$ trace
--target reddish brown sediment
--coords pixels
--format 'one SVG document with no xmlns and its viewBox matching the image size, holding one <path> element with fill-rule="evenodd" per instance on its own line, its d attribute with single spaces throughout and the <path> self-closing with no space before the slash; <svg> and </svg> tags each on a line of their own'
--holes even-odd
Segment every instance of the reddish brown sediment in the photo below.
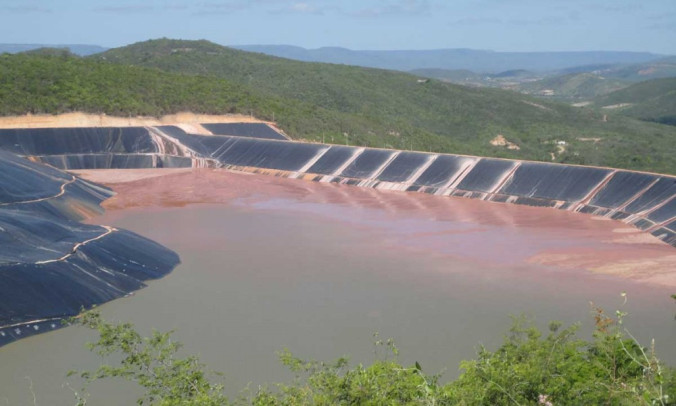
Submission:
<svg viewBox="0 0 676 406">
<path fill-rule="evenodd" d="M 673 248 L 655 237 L 625 224 L 584 214 L 541 208 L 414 193 L 396 192 L 233 172 L 221 169 L 194 169 L 190 170 L 143 169 L 116 171 L 83 171 L 83 176 L 110 186 L 118 194 L 105 202 L 104 207 L 112 212 L 134 208 L 177 207 L 192 204 L 229 204 L 266 210 L 298 211 L 308 215 L 317 215 L 377 233 L 382 240 L 379 245 L 384 249 L 423 251 L 428 254 L 462 258 L 493 265 L 539 264 L 572 274 L 581 270 L 622 277 L 641 282 L 676 287 L 676 255 Z"/>
</svg>

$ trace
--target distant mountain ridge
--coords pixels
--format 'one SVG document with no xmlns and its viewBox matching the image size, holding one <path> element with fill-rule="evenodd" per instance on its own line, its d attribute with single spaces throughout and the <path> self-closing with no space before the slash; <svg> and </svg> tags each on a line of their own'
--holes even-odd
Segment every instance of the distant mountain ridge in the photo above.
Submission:
<svg viewBox="0 0 676 406">
<path fill-rule="evenodd" d="M 230 47 L 237 49 L 307 62 L 316 62 L 333 63 L 405 71 L 420 69 L 468 70 L 483 73 L 495 73 L 522 69 L 541 72 L 568 69 L 586 65 L 637 64 L 657 60 L 666 56 L 645 52 L 599 51 L 564 52 L 500 52 L 483 50 L 463 49 L 373 51 L 369 50 L 353 50 L 337 47 L 324 47 L 316 49 L 307 49 L 300 47 L 285 45 L 242 45 Z"/>
<path fill-rule="evenodd" d="M 74 54 L 82 56 L 86 56 L 106 51 L 108 48 L 96 45 L 82 44 L 0 44 L 0 54 L 5 53 L 17 53 L 29 51 L 42 48 L 69 49 Z"/>
</svg>

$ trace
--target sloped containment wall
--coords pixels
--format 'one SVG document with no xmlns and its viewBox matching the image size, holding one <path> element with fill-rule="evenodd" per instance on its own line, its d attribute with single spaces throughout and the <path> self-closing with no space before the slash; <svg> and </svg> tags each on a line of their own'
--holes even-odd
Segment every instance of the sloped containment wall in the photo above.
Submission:
<svg viewBox="0 0 676 406">
<path fill-rule="evenodd" d="M 175 253 L 149 240 L 130 232 L 109 227 L 83 224 L 78 221 L 88 215 L 101 212 L 100 203 L 113 194 L 110 190 L 44 165 L 34 163 L 7 152 L 0 151 L 0 346 L 22 338 L 61 327 L 64 318 L 76 315 L 85 308 L 127 295 L 131 292 L 145 286 L 144 281 L 161 277 L 172 270 L 179 261 Z"/>
<path fill-rule="evenodd" d="M 215 164 L 184 149 L 160 129 L 151 127 L 91 127 L 89 128 L 52 128 L 30 129 L 0 129 L 0 149 L 25 157 L 38 162 L 43 162 L 60 169 L 98 169 L 121 168 L 156 168 L 207 167 Z"/>
<path fill-rule="evenodd" d="M 207 159 L 182 146 L 173 136 L 186 133 L 177 126 L 158 126 L 156 127 L 88 127 L 21 129 L 0 129 L 0 149 L 63 169 L 157 168 L 182 168 L 219 166 L 219 162 Z M 264 123 L 224 123 L 219 124 L 201 124 L 213 134 L 264 139 L 287 140 L 286 136 Z"/>
<path fill-rule="evenodd" d="M 292 142 L 286 142 L 236 137 L 175 134 L 176 140 L 192 150 L 229 168 L 245 171 L 312 180 L 384 189 L 474 198 L 483 200 L 554 208 L 603 216 L 631 224 L 676 247 L 676 177 L 672 176 L 593 167 L 451 155 Z"/>
<path fill-rule="evenodd" d="M 235 127 L 222 124 L 202 124 L 214 132 L 231 132 L 229 136 L 189 134 L 175 126 L 83 129 L 0 130 L 0 148 L 66 169 L 165 167 L 224 167 L 251 172 L 384 189 L 473 198 L 491 201 L 548 207 L 603 216 L 635 225 L 676 247 L 676 177 L 614 169 L 452 155 L 294 142 L 270 137 L 271 128 L 264 124 L 240 123 Z M 46 145 L 57 144 L 50 147 L 38 146 L 43 139 Z"/>
</svg>

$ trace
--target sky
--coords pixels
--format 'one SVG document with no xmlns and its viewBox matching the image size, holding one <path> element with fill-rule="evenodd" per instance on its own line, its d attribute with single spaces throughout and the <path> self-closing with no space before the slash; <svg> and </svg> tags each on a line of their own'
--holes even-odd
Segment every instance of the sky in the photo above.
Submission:
<svg viewBox="0 0 676 406">
<path fill-rule="evenodd" d="M 146 0 L 0 0 L 0 43 L 87 44 L 115 47 L 153 38 L 205 39 L 224 45 L 283 44 L 313 48 L 333 46 L 364 50 L 468 48 L 501 51 L 576 51 L 601 50 L 644 51 L 665 54 L 676 54 L 676 0 L 341 0 Z"/>
</svg>

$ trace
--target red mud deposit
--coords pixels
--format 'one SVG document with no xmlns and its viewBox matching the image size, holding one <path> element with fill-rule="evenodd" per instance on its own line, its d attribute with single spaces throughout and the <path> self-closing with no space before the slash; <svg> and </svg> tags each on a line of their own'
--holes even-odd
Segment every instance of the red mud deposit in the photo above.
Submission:
<svg viewBox="0 0 676 406">
<path fill-rule="evenodd" d="M 490 264 L 514 265 L 527 264 L 544 265 L 556 271 L 558 277 L 572 276 L 581 269 L 602 274 L 619 276 L 636 281 L 676 288 L 676 250 L 651 235 L 619 222 L 571 212 L 451 197 L 434 196 L 416 193 L 395 192 L 266 176 L 237 173 L 220 169 L 185 169 L 169 171 L 165 169 L 142 169 L 134 170 L 82 171 L 82 177 L 110 186 L 118 194 L 103 204 L 112 216 L 118 209 L 176 207 L 192 204 L 228 204 L 260 210 L 298 211 L 308 215 L 316 215 L 377 233 L 382 249 L 413 250 L 436 256 L 445 256 Z"/>
</svg>

